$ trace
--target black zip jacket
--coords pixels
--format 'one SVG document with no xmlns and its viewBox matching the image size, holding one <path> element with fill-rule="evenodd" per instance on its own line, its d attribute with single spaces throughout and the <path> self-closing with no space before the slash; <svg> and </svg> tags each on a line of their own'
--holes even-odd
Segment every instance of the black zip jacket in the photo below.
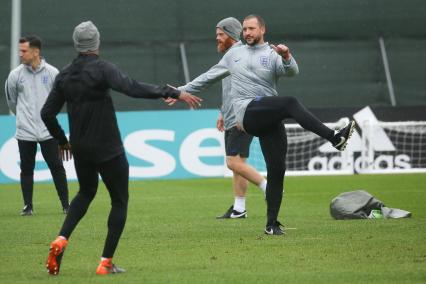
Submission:
<svg viewBox="0 0 426 284">
<path fill-rule="evenodd" d="M 103 162 L 122 154 L 124 150 L 111 97 L 109 93 L 109 88 L 131 97 L 152 99 L 173 97 L 178 99 L 180 91 L 166 86 L 162 87 L 155 85 L 138 82 L 125 75 L 113 64 L 104 60 L 93 54 L 87 55 L 80 54 L 75 60 L 57 75 L 52 89 L 41 111 L 41 117 L 52 136 L 58 140 L 60 145 L 67 144 L 68 140 L 56 117 L 66 101 L 69 122 L 70 140 L 74 157 L 87 159 L 96 163 Z"/>
</svg>

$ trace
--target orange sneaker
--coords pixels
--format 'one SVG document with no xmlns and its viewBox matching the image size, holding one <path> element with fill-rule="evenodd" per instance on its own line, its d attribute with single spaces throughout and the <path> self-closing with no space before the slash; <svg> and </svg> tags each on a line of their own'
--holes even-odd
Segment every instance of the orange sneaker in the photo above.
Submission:
<svg viewBox="0 0 426 284">
<path fill-rule="evenodd" d="M 48 256 L 46 263 L 46 267 L 49 274 L 54 275 L 60 274 L 59 273 L 59 272 L 61 261 L 63 254 L 68 242 L 67 240 L 58 236 L 50 245 L 50 248 Z"/>
<path fill-rule="evenodd" d="M 112 274 L 119 273 L 123 273 L 126 271 L 123 269 L 118 267 L 114 264 L 112 262 L 112 258 L 107 258 L 109 259 L 102 260 L 98 266 L 96 270 L 96 274 L 101 275 Z"/>
</svg>

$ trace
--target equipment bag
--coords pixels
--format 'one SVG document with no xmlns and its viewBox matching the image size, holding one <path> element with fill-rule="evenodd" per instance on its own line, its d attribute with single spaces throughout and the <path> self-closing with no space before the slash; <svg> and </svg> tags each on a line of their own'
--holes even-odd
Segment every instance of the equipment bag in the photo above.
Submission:
<svg viewBox="0 0 426 284">
<path fill-rule="evenodd" d="M 407 211 L 399 209 L 385 207 L 384 203 L 367 192 L 363 190 L 356 190 L 358 191 L 345 192 L 340 194 L 331 201 L 330 208 L 330 213 L 332 217 L 339 220 L 352 219 L 363 219 L 386 218 L 403 218 L 410 217 L 411 213 Z"/>
</svg>

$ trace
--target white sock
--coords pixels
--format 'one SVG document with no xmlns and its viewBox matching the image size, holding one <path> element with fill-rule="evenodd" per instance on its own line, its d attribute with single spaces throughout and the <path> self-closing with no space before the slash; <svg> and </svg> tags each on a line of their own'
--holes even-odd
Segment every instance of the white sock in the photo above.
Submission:
<svg viewBox="0 0 426 284">
<path fill-rule="evenodd" d="M 110 258 L 101 257 L 101 261 L 108 260 Z"/>
<path fill-rule="evenodd" d="M 64 236 L 57 236 L 62 239 L 67 240 Z"/>
<path fill-rule="evenodd" d="M 239 212 L 244 212 L 245 210 L 245 197 L 235 197 L 234 205 L 233 209 Z"/>
<path fill-rule="evenodd" d="M 263 192 L 264 193 L 266 192 L 267 182 L 266 178 L 265 180 L 264 178 L 262 181 L 258 186 Z"/>
</svg>

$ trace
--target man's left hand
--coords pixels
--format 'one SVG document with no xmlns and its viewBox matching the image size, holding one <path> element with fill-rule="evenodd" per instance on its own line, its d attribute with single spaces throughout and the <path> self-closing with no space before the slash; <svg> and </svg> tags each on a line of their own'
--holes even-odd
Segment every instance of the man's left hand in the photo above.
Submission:
<svg viewBox="0 0 426 284">
<path fill-rule="evenodd" d="M 195 109 L 201 106 L 201 103 L 202 99 L 189 93 L 182 91 L 177 99 L 184 102 L 192 109 Z"/>
<path fill-rule="evenodd" d="M 61 157 L 61 158 L 63 161 L 67 161 L 72 159 L 72 148 L 70 143 L 67 143 L 63 145 L 59 145 L 59 149 Z"/>
</svg>

